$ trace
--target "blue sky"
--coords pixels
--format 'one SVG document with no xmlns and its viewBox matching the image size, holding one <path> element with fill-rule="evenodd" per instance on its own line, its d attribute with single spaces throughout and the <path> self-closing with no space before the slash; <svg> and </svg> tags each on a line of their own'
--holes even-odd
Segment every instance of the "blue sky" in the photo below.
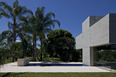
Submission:
<svg viewBox="0 0 116 77">
<path fill-rule="evenodd" d="M 61 27 L 60 28 L 64 29 L 70 31 L 73 35 L 73 37 L 76 37 L 78 35 L 82 32 L 82 22 L 89 16 L 103 16 L 109 13 L 116 13 L 116 0 L 19 0 L 19 4 L 23 6 L 27 6 L 26 7 L 34 12 L 38 6 L 39 7 L 45 6 L 45 12 L 51 12 L 51 11 L 55 13 L 56 17 L 60 22 L 61 23 Z M 5 30 L 8 30 L 7 24 L 8 20 L 4 18 L 1 18 L 0 21 L 0 33 Z M 12 5 L 12 3 L 16 0 L 0 0 L 0 1 L 4 1 L 10 5 Z M 58 29 L 59 27 L 56 25 L 55 29 Z"/>
</svg>

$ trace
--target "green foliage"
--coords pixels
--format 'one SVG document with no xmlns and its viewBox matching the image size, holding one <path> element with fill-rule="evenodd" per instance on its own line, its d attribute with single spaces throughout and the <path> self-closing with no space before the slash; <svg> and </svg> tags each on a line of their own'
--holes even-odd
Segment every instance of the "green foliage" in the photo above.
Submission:
<svg viewBox="0 0 116 77">
<path fill-rule="evenodd" d="M 18 42 L 10 44 L 8 44 L 1 42 L 0 45 L 0 64 L 2 64 L 7 63 L 13 61 L 11 59 L 15 58 L 14 59 L 14 61 L 17 61 L 18 58 L 22 58 L 30 56 L 32 56 L 32 45 L 31 44 L 27 44 L 26 48 L 24 43 L 26 42 L 22 43 L 24 42 Z"/>
<path fill-rule="evenodd" d="M 69 32 L 65 30 L 59 29 L 55 30 L 54 30 L 48 34 L 47 35 L 47 40 L 46 38 L 44 45 L 47 53 L 48 52 L 51 58 L 52 57 L 58 57 L 63 61 L 69 61 L 71 59 L 71 55 L 74 53 L 76 53 L 74 48 L 75 44 L 75 40 L 73 36 L 72 38 L 72 34 Z"/>
<path fill-rule="evenodd" d="M 18 0 L 15 0 L 13 4 L 13 6 L 11 6 L 4 2 L 0 2 L 0 18 L 5 17 L 11 20 L 10 21 L 12 20 L 12 22 L 9 22 L 8 23 L 9 30 L 5 31 L 3 31 L 0 35 L 0 42 L 5 41 L 6 45 L 7 48 L 3 49 L 2 47 L 3 51 L 2 49 L 3 54 L 5 52 L 7 53 L 5 54 L 7 57 L 4 58 L 7 58 L 12 56 L 13 58 L 13 62 L 15 57 L 16 60 L 18 57 L 21 57 L 22 53 L 21 47 L 22 49 L 21 44 L 17 43 L 16 42 L 16 38 L 20 36 L 19 35 L 22 31 L 20 27 L 21 24 L 19 22 L 19 17 L 28 15 L 32 12 L 29 10 L 25 8 L 27 7 L 23 6 L 20 6 L 18 2 Z M 3 58 L 4 56 L 5 55 L 2 55 Z M 7 50 L 9 51 L 6 52 L 6 50 Z M 8 52 L 8 55 L 7 54 Z"/>
<path fill-rule="evenodd" d="M 60 58 L 56 58 L 52 57 L 51 58 L 47 57 L 49 58 L 43 58 L 43 61 L 46 62 L 61 62 Z"/>
<path fill-rule="evenodd" d="M 5 63 L 5 59 L 6 61 L 8 54 L 9 56 L 9 50 L 7 46 L 5 45 L 8 45 L 4 42 L 0 42 L 0 65 Z"/>
<path fill-rule="evenodd" d="M 97 50 L 99 51 L 95 51 L 95 60 L 98 61 L 110 61 L 108 62 L 116 61 L 116 50 L 101 50 L 103 51 Z"/>
<path fill-rule="evenodd" d="M 32 12 L 29 10 L 25 8 L 27 7 L 23 6 L 20 6 L 18 2 L 18 0 L 15 0 L 13 4 L 13 6 L 11 6 L 4 2 L 0 2 L 0 18 L 4 16 L 4 17 L 9 18 L 13 21 L 12 22 L 8 22 L 8 26 L 10 30 L 8 31 L 12 32 L 10 34 L 12 33 L 12 35 L 9 35 L 10 36 L 14 37 L 12 38 L 14 42 L 16 42 L 17 34 L 18 31 L 19 33 L 19 29 L 20 23 L 17 21 L 19 21 L 19 17 L 23 16 L 27 14 L 30 14 Z M 7 35 L 9 34 L 7 30 L 7 32 L 5 30 L 4 34 L 6 32 Z M 8 38 L 8 35 L 7 37 Z"/>
<path fill-rule="evenodd" d="M 5 59 L 5 55 L 4 57 L 5 53 L 6 52 L 2 52 L 5 50 L 1 48 L 0 48 L 0 65 L 5 63 L 4 61 Z"/>
<path fill-rule="evenodd" d="M 70 61 L 76 62 L 74 61 L 78 62 L 82 62 L 82 51 L 80 50 L 76 50 L 76 49 L 71 53 L 71 57 Z"/>
<path fill-rule="evenodd" d="M 0 18 L 5 17 L 11 20 L 7 22 L 9 23 L 8 24 L 9 30 L 3 31 L 0 35 L 0 42 L 3 42 L 4 40 L 5 44 L 4 45 L 0 45 L 0 47 L 4 47 L 4 46 L 7 48 L 1 48 L 1 54 L 0 59 L 7 58 L 7 59 L 12 57 L 13 61 L 14 61 L 18 58 L 23 58 L 28 56 L 32 56 L 33 54 L 33 59 L 37 60 L 36 59 L 37 54 L 38 56 L 36 45 L 38 38 L 41 42 L 41 55 L 40 59 L 42 60 L 42 49 L 43 45 L 42 44 L 45 38 L 45 34 L 51 31 L 52 31 L 52 27 L 53 29 L 56 23 L 60 26 L 60 22 L 59 21 L 55 19 L 55 14 L 51 12 L 47 12 L 49 13 L 45 14 L 45 7 L 41 7 L 40 9 L 39 6 L 33 15 L 33 12 L 30 10 L 26 9 L 26 7 L 24 6 L 20 6 L 18 0 L 16 0 L 13 2 L 13 6 L 11 6 L 4 2 L 0 2 Z M 5 57 L 1 55 L 5 52 L 7 51 L 8 55 Z M 20 38 L 21 42 L 16 43 L 17 38 Z M 32 44 L 33 42 L 33 47 L 32 47 L 31 43 Z M 44 53 L 44 55 L 48 55 L 46 54 Z M 12 23 L 11 21 L 12 19 Z"/>
<path fill-rule="evenodd" d="M 53 17 L 55 17 L 55 14 L 51 12 L 50 12 L 46 14 L 44 13 L 45 9 L 45 7 L 41 7 L 41 8 L 38 7 L 35 12 L 35 14 L 30 15 L 32 16 L 22 17 L 24 16 L 20 17 L 20 21 L 21 21 L 23 26 L 22 27 L 22 28 L 25 33 L 30 35 L 30 33 L 32 38 L 33 44 L 33 48 L 34 54 L 33 55 L 33 59 L 36 60 L 37 53 L 36 46 L 36 42 L 39 38 L 41 42 L 41 47 L 40 45 L 41 49 L 41 55 L 42 53 L 42 42 L 44 38 L 45 40 L 45 34 L 51 31 L 52 30 L 51 27 L 53 26 L 54 27 L 56 22 L 57 23 L 60 25 L 59 21 L 52 18 Z"/>
</svg>

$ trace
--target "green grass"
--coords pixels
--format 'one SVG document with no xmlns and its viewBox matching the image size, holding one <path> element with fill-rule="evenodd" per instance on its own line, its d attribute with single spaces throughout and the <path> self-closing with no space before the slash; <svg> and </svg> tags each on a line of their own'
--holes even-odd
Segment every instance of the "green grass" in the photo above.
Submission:
<svg viewBox="0 0 116 77">
<path fill-rule="evenodd" d="M 116 73 L 0 73 L 0 77 L 116 77 Z"/>
</svg>

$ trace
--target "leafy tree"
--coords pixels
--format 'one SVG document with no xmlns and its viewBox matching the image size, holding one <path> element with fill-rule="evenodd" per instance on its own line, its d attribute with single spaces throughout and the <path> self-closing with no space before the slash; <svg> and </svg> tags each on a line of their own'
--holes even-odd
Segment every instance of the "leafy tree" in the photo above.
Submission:
<svg viewBox="0 0 116 77">
<path fill-rule="evenodd" d="M 47 35 L 47 39 L 45 41 L 45 47 L 46 51 L 50 54 L 50 57 L 54 57 L 55 56 L 56 57 L 57 56 L 58 58 L 59 56 L 62 61 L 69 61 L 70 59 L 71 53 L 74 51 L 75 41 L 74 37 L 71 36 L 73 35 L 69 32 L 65 30 L 59 29 L 55 30 L 54 30 L 48 34 Z"/>
<path fill-rule="evenodd" d="M 3 41 L 7 43 L 7 44 L 11 44 L 13 41 L 13 35 L 12 31 L 8 30 L 4 31 L 0 34 L 0 42 L 2 42 Z M 7 41 L 5 41 L 3 40 L 7 39 Z"/>
<path fill-rule="evenodd" d="M 5 63 L 5 58 L 6 58 L 5 54 L 6 52 L 5 53 L 6 49 L 5 51 L 6 47 L 6 43 L 2 42 L 0 42 L 0 65 Z"/>
<path fill-rule="evenodd" d="M 82 52 L 83 51 L 79 50 L 74 49 L 74 51 L 73 49 L 71 53 L 71 57 L 70 61 L 75 62 L 80 62 L 78 61 L 82 62 Z"/>
<path fill-rule="evenodd" d="M 14 4 L 13 2 L 13 7 L 4 2 L 0 2 L 0 18 L 4 16 L 5 17 L 9 19 L 9 18 L 14 22 L 8 22 L 8 26 L 10 30 L 8 30 L 2 33 L 5 33 L 5 35 L 3 34 L 1 35 L 2 39 L 6 39 L 6 37 L 8 41 L 12 42 L 12 40 L 15 44 L 16 41 L 17 35 L 18 37 L 17 32 L 19 32 L 19 27 L 21 24 L 17 21 L 19 21 L 19 17 L 22 16 L 27 15 L 25 14 L 29 14 L 32 12 L 29 10 L 27 10 L 25 6 L 20 6 L 18 2 L 18 0 L 15 0 Z M 14 62 L 14 59 L 13 60 Z"/>
<path fill-rule="evenodd" d="M 51 31 L 52 30 L 51 26 L 54 27 L 55 26 L 55 22 L 59 24 L 60 25 L 59 21 L 51 18 L 56 16 L 53 14 L 55 13 L 50 12 L 45 15 L 44 16 L 45 11 L 44 13 L 45 7 L 41 7 L 43 8 L 37 8 L 37 11 L 36 9 L 35 14 L 33 14 L 30 16 L 24 17 L 20 17 L 20 21 L 23 23 L 23 30 L 29 34 L 30 35 L 31 34 L 33 39 L 32 42 L 33 40 L 34 54 L 33 59 L 36 60 L 36 56 L 37 52 L 36 50 L 37 40 L 40 39 L 41 43 L 41 56 L 40 60 L 42 60 L 42 42 L 45 38 L 45 33 L 47 33 Z"/>
<path fill-rule="evenodd" d="M 98 61 L 108 61 L 109 62 L 116 61 L 116 50 L 106 49 L 102 50 L 99 50 L 95 51 L 95 60 Z"/>
</svg>

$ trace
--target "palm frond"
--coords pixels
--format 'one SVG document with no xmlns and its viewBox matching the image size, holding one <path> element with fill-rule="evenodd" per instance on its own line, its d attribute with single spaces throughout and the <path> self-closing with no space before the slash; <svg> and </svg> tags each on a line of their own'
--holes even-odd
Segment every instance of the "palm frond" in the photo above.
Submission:
<svg viewBox="0 0 116 77">
<path fill-rule="evenodd" d="M 19 2 L 18 4 L 18 0 L 14 0 L 16 1 L 13 3 L 13 7 L 14 9 L 17 5 L 18 7 Z"/>
<path fill-rule="evenodd" d="M 4 2 L 0 2 L 0 6 L 3 6 L 7 4 Z"/>
<path fill-rule="evenodd" d="M 19 15 L 25 15 L 26 14 L 33 15 L 32 11 L 30 10 L 26 10 L 22 11 L 23 12 Z"/>
<path fill-rule="evenodd" d="M 20 16 L 19 19 L 20 22 L 24 23 L 28 23 L 27 18 L 22 16 Z"/>
<path fill-rule="evenodd" d="M 0 12 L 4 12 L 6 11 L 2 8 L 0 8 Z"/>
<path fill-rule="evenodd" d="M 9 29 L 13 29 L 13 24 L 10 22 L 8 22 L 8 27 Z"/>
<path fill-rule="evenodd" d="M 52 15 L 55 19 L 55 14 L 52 12 L 48 12 L 50 13 L 47 13 L 45 17 L 47 18 L 50 17 L 51 19 Z"/>
<path fill-rule="evenodd" d="M 35 22 L 35 18 L 36 17 L 32 16 L 27 17 L 30 18 L 27 20 L 31 23 L 34 23 Z"/>
<path fill-rule="evenodd" d="M 7 38 L 13 38 L 13 33 L 9 30 L 5 31 L 3 31 L 0 35 L 1 40 L 3 40 Z"/>
<path fill-rule="evenodd" d="M 17 7 L 18 11 L 17 9 L 17 14 L 18 18 L 20 16 L 28 15 L 26 16 L 30 15 L 33 15 L 32 11 L 25 8 L 27 7 L 24 6 L 19 6 Z"/>
<path fill-rule="evenodd" d="M 12 7 L 8 5 L 5 5 L 4 7 L 8 12 L 12 12 Z"/>
<path fill-rule="evenodd" d="M 52 16 L 53 17 L 55 18 L 55 14 L 51 12 L 50 12 L 46 14 L 44 19 L 43 22 L 45 23 L 52 20 Z"/>
<path fill-rule="evenodd" d="M 35 16 L 38 17 L 38 14 L 40 10 L 40 8 L 37 8 L 35 12 Z"/>
<path fill-rule="evenodd" d="M 49 28 L 45 28 L 43 31 L 44 33 L 48 33 L 52 31 L 53 30 Z"/>
<path fill-rule="evenodd" d="M 0 19 L 3 15 L 4 16 L 8 18 L 10 18 L 10 17 L 6 12 L 2 12 L 1 14 L 0 12 Z"/>
<path fill-rule="evenodd" d="M 12 7 L 7 4 L 4 2 L 0 2 L 0 6 L 2 9 L 2 7 L 9 12 L 11 12 L 12 11 Z"/>
<path fill-rule="evenodd" d="M 56 26 L 51 24 L 54 24 L 51 19 L 49 20 L 47 20 L 47 21 L 43 23 L 44 27 L 47 27 L 52 25 L 52 27 Z"/>
<path fill-rule="evenodd" d="M 44 14 L 45 7 L 43 7 L 45 6 L 41 7 L 41 12 Z"/>
<path fill-rule="evenodd" d="M 38 7 L 35 13 L 35 16 L 38 17 L 38 15 L 40 19 L 44 18 L 43 15 L 44 17 L 44 13 L 45 7 L 41 7 L 41 8 Z"/>
<path fill-rule="evenodd" d="M 60 26 L 60 22 L 58 20 L 55 19 L 51 21 L 54 23 L 54 22 L 58 24 L 59 28 Z"/>
</svg>

